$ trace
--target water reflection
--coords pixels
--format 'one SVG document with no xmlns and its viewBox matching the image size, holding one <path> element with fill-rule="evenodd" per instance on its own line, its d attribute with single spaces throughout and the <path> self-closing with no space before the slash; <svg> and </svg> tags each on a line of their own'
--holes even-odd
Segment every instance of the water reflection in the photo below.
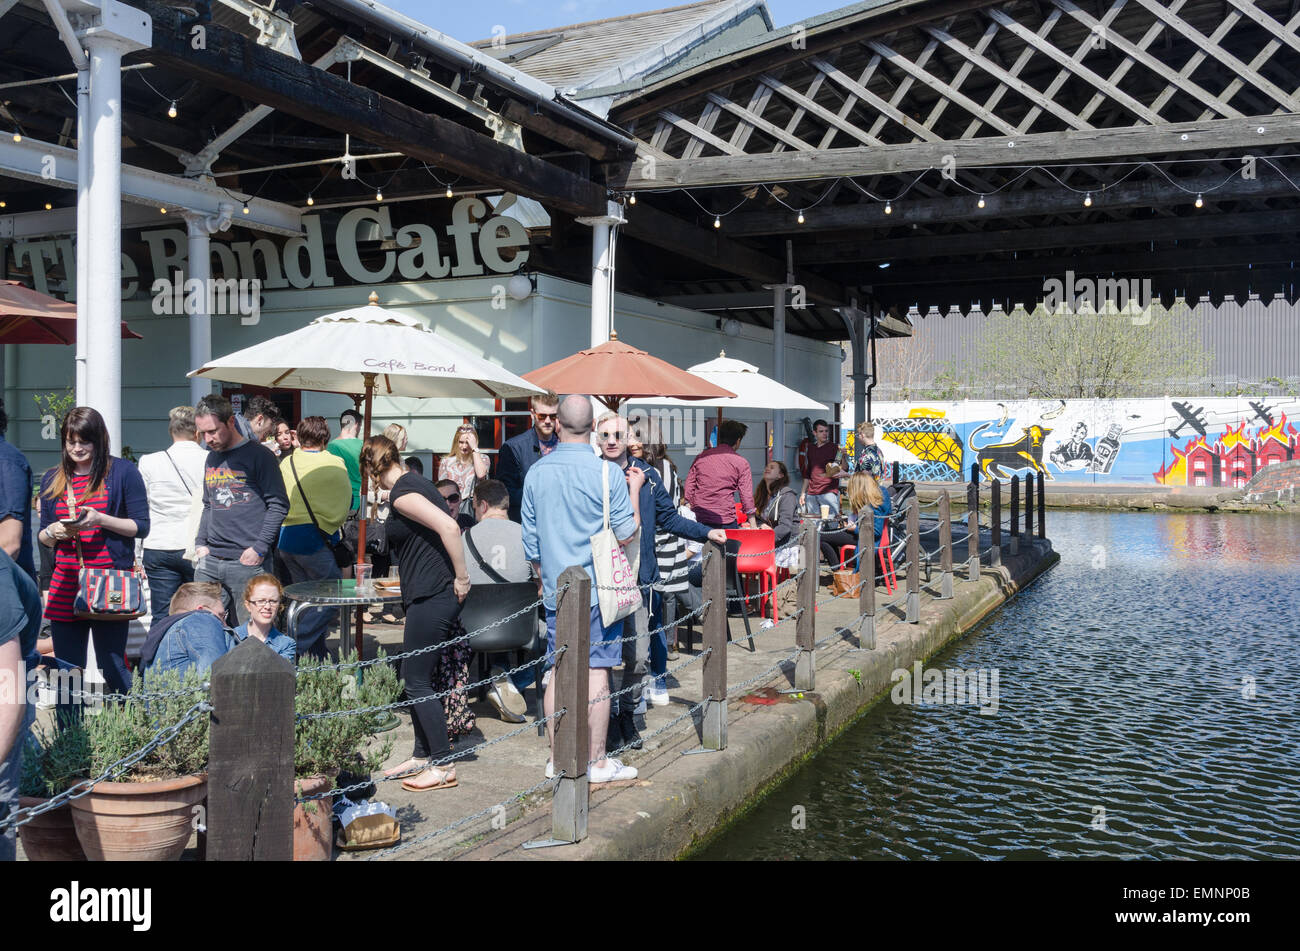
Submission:
<svg viewBox="0 0 1300 951">
<path fill-rule="evenodd" d="M 1132 858 L 1300 857 L 1300 754 L 1295 743 L 1300 721 L 1300 600 L 1295 596 L 1300 520 L 1283 516 L 1053 512 L 1048 525 L 1063 562 L 979 632 L 930 661 L 929 667 L 1000 670 L 1000 702 L 997 716 L 980 716 L 977 706 L 898 706 L 885 701 L 736 825 L 700 857 L 734 859 L 1080 857 Z M 792 827 L 796 807 L 803 807 L 804 830 Z"/>
</svg>

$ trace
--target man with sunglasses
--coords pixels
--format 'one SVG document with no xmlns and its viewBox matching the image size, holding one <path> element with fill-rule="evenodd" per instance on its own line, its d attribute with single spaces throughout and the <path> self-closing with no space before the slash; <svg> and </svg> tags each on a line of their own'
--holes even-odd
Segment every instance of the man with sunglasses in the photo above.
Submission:
<svg viewBox="0 0 1300 951">
<path fill-rule="evenodd" d="M 554 392 L 533 396 L 530 402 L 532 428 L 506 441 L 500 450 L 498 464 L 497 477 L 506 487 L 510 499 L 509 520 L 520 522 L 524 479 L 531 466 L 554 449 L 558 442 L 556 423 L 560 400 Z"/>
<path fill-rule="evenodd" d="M 446 502 L 451 512 L 458 513 L 454 516 L 462 533 L 475 524 L 474 517 L 458 510 L 462 501 L 462 497 L 458 483 L 451 479 L 444 479 L 435 483 L 435 487 Z"/>
<path fill-rule="evenodd" d="M 639 750 L 642 741 L 635 725 L 634 713 L 643 712 L 643 682 L 648 671 L 650 644 L 649 631 L 658 614 L 652 599 L 655 594 L 651 586 L 660 579 L 655 547 L 655 532 L 666 532 L 697 542 L 709 540 L 725 545 L 726 533 L 681 516 L 671 498 L 663 487 L 661 474 L 652 466 L 627 454 L 628 423 L 625 418 L 614 412 L 606 412 L 596 422 L 597 445 L 604 459 L 615 463 L 626 473 L 635 468 L 644 472 L 644 480 L 639 487 L 639 510 L 641 517 L 640 553 L 638 580 L 642 595 L 642 607 L 624 621 L 623 637 L 637 636 L 634 641 L 624 641 L 622 647 L 623 672 L 620 690 L 636 684 L 632 691 L 614 697 L 607 741 L 609 753 L 626 745 Z M 662 646 L 666 656 L 666 640 Z"/>
</svg>

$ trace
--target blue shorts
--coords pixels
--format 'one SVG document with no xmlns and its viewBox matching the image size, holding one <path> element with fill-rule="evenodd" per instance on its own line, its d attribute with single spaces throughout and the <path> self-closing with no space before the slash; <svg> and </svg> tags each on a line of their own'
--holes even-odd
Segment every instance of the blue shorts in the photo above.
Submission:
<svg viewBox="0 0 1300 951">
<path fill-rule="evenodd" d="M 612 668 L 622 663 L 622 646 L 620 642 L 623 628 L 623 621 L 619 620 L 606 629 L 602 623 L 599 605 L 591 606 L 590 624 L 590 651 L 589 668 Z M 548 608 L 546 612 L 547 634 L 547 667 L 552 666 L 554 662 L 555 644 L 556 612 Z"/>
</svg>

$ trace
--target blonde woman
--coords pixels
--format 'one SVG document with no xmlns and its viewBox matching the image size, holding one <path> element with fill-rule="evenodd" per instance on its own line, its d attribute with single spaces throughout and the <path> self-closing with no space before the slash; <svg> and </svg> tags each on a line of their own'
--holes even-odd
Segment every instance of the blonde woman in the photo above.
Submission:
<svg viewBox="0 0 1300 951">
<path fill-rule="evenodd" d="M 869 559 L 877 546 L 887 517 L 892 513 L 892 503 L 889 493 L 883 490 L 877 481 L 869 472 L 860 471 L 853 474 L 849 482 L 848 497 L 851 509 L 858 516 L 859 536 L 859 543 L 857 547 L 857 556 L 860 563 L 865 540 L 862 536 L 865 518 L 872 518 L 872 544 L 868 552 Z"/>
<path fill-rule="evenodd" d="M 475 481 L 488 477 L 489 463 L 486 455 L 478 451 L 477 435 L 473 426 L 466 424 L 458 427 L 447 455 L 440 460 L 437 477 L 438 481 L 451 480 L 456 482 L 460 490 L 461 500 L 472 499 L 472 492 Z"/>
</svg>

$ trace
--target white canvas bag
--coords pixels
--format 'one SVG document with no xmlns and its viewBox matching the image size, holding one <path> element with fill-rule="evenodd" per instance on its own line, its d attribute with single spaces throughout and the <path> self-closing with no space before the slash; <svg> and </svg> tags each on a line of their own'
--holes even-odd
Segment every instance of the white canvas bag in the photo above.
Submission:
<svg viewBox="0 0 1300 951">
<path fill-rule="evenodd" d="M 610 500 L 609 465 L 602 459 L 603 509 L 603 529 L 590 538 L 594 573 L 603 626 L 607 627 L 637 611 L 641 606 L 641 595 L 637 585 L 637 564 L 639 560 L 639 527 L 629 545 L 636 555 L 636 563 L 630 562 L 610 525 Z"/>
</svg>

